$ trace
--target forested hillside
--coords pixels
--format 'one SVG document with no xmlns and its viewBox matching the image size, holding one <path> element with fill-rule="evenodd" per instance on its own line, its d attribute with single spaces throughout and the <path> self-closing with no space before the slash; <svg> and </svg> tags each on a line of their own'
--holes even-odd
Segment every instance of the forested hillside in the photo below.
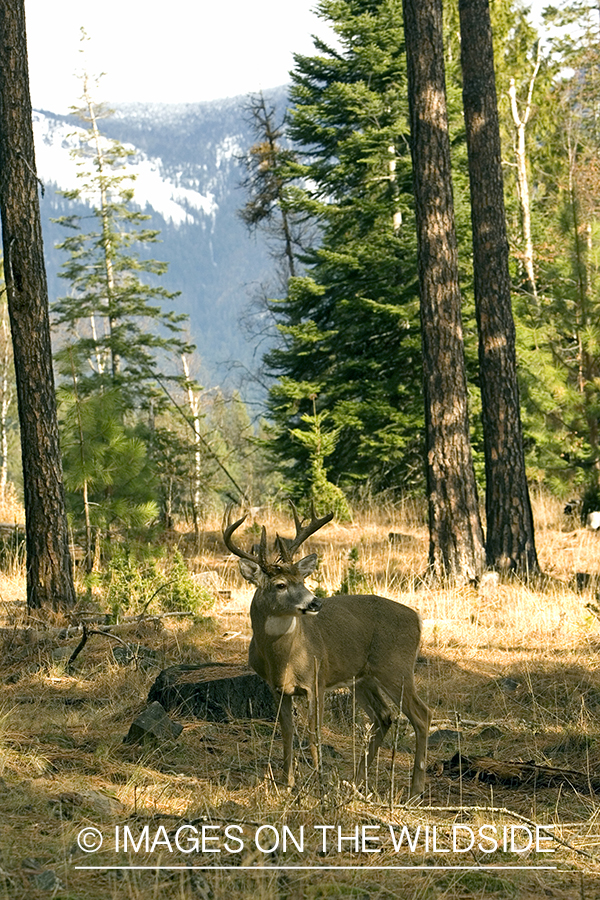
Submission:
<svg viewBox="0 0 600 900">
<path fill-rule="evenodd" d="M 230 371 L 231 361 L 251 367 L 256 365 L 255 350 L 246 340 L 239 320 L 260 284 L 268 279 L 271 266 L 261 235 L 249 236 L 236 212 L 244 200 L 239 184 L 243 174 L 239 159 L 252 141 L 244 109 L 247 98 L 239 97 L 228 100 L 186 105 L 137 104 L 116 109 L 113 115 L 101 119 L 102 133 L 134 148 L 134 155 L 128 162 L 136 176 L 134 202 L 151 215 L 151 226 L 160 232 L 160 243 L 152 253 L 169 264 L 168 290 L 181 292 L 176 309 L 189 315 L 191 339 L 196 343 L 203 366 L 203 377 L 211 384 L 235 384 Z M 64 199 L 56 191 L 76 187 L 76 168 L 68 153 L 74 144 L 71 136 L 80 124 L 75 116 L 63 117 L 41 110 L 35 114 L 36 156 L 39 173 L 45 184 L 42 211 L 50 300 L 62 295 L 66 285 L 56 277 L 65 256 L 54 248 L 64 237 L 64 232 L 51 220 L 72 212 L 85 214 L 84 208 Z M 286 90 L 282 88 L 268 93 L 280 106 L 285 107 Z"/>
</svg>

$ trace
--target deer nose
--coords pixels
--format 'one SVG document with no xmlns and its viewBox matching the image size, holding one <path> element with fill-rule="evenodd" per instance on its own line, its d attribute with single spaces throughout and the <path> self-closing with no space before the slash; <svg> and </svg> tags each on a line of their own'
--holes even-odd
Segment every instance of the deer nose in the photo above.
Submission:
<svg viewBox="0 0 600 900">
<path fill-rule="evenodd" d="M 317 613 L 322 607 L 322 601 L 316 597 L 313 597 L 311 601 L 308 605 L 303 608 L 302 613 Z"/>
</svg>

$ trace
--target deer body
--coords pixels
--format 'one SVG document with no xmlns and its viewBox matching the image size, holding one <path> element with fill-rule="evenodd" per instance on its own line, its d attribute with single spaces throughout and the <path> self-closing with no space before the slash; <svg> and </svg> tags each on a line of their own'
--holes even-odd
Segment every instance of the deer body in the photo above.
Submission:
<svg viewBox="0 0 600 900">
<path fill-rule="evenodd" d="M 309 742 L 313 762 L 317 765 L 317 717 L 322 721 L 324 695 L 327 690 L 345 686 L 354 690 L 357 702 L 366 710 L 374 725 L 366 760 L 362 759 L 355 774 L 356 783 L 362 782 L 392 722 L 392 703 L 401 708 L 415 729 L 416 745 L 410 795 L 418 795 L 424 790 L 425 763 L 430 716 L 429 710 L 416 694 L 414 683 L 414 667 L 420 639 L 420 619 L 415 611 L 391 600 L 373 595 L 337 595 L 320 602 L 304 584 L 304 579 L 316 566 L 317 556 L 313 554 L 293 563 L 293 548 L 284 551 L 281 564 L 266 563 L 266 552 L 258 561 L 245 553 L 239 562 L 243 576 L 257 586 L 250 608 L 253 635 L 249 651 L 249 664 L 271 687 L 279 707 L 279 720 L 283 741 L 284 773 L 288 785 L 294 785 L 292 697 L 302 695 L 307 696 L 309 711 Z M 297 538 L 303 534 L 297 519 Z M 261 541 L 266 549 L 266 535 Z M 227 547 L 234 546 L 226 539 Z"/>
</svg>

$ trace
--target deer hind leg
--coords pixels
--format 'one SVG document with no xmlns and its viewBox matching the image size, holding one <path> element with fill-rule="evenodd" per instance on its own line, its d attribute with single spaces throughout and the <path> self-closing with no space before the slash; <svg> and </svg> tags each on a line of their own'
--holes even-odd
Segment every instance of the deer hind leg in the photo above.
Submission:
<svg viewBox="0 0 600 900">
<path fill-rule="evenodd" d="M 424 702 L 417 696 L 413 681 L 406 679 L 402 695 L 402 710 L 411 723 L 415 732 L 416 744 L 409 797 L 419 796 L 424 790 L 425 784 L 425 772 L 428 736 L 431 719 L 431 712 Z"/>
<path fill-rule="evenodd" d="M 393 721 L 391 708 L 384 695 L 375 681 L 370 679 L 364 679 L 356 683 L 355 689 L 357 702 L 361 705 L 371 720 L 373 727 L 366 756 L 362 754 L 355 773 L 355 782 L 358 786 L 366 780 L 366 775 Z"/>
</svg>

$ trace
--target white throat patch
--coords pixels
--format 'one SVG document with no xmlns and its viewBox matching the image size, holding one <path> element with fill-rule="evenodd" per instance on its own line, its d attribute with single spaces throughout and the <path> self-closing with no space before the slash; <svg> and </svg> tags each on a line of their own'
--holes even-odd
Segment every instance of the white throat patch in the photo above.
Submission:
<svg viewBox="0 0 600 900">
<path fill-rule="evenodd" d="M 280 636 L 286 634 L 292 633 L 296 627 L 296 616 L 270 616 L 266 619 L 265 626 L 265 633 L 271 636 Z"/>
</svg>

